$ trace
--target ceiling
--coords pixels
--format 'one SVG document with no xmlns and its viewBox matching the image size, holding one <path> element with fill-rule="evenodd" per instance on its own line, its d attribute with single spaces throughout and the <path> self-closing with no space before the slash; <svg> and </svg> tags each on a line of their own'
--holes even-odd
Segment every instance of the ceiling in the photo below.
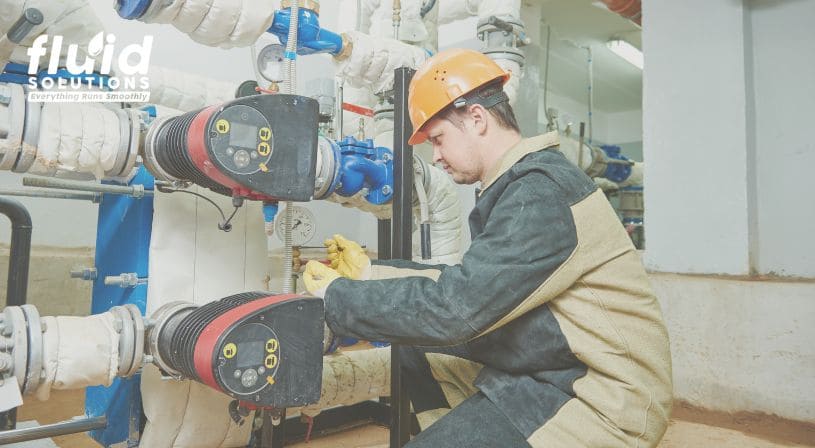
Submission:
<svg viewBox="0 0 815 448">
<path fill-rule="evenodd" d="M 594 107 L 598 110 L 609 113 L 642 109 L 642 71 L 627 62 L 606 48 L 605 42 L 613 38 L 622 38 L 641 49 L 641 30 L 637 25 L 606 9 L 601 2 L 594 0 L 525 0 L 526 6 L 540 6 L 541 11 L 540 36 L 532 40 L 541 43 L 540 63 L 541 67 L 540 81 L 543 85 L 547 27 L 551 27 L 551 41 L 549 51 L 549 62 L 548 85 L 549 91 L 583 103 L 587 103 L 588 79 L 588 46 L 592 51 L 594 86 Z M 535 30 L 528 26 L 529 31 Z"/>
</svg>

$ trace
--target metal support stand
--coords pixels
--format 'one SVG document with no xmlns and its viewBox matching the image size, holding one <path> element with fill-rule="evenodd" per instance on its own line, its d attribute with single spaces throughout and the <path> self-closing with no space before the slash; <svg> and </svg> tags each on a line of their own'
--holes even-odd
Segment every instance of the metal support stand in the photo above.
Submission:
<svg viewBox="0 0 815 448">
<path fill-rule="evenodd" d="M 378 241 L 377 258 L 381 260 L 388 260 L 392 258 L 391 245 L 391 219 L 379 219 L 378 222 L 378 231 L 377 229 Z"/>
<path fill-rule="evenodd" d="M 395 70 L 394 89 L 394 186 L 392 225 L 392 255 L 394 259 L 412 260 L 412 204 L 413 182 L 413 148 L 407 142 L 413 130 L 408 114 L 408 88 L 415 70 L 403 67 Z M 400 448 L 408 442 L 410 437 L 410 422 L 409 399 L 405 385 L 402 381 L 401 362 L 399 354 L 399 346 L 394 344 L 391 348 L 391 407 L 390 448 Z"/>
</svg>

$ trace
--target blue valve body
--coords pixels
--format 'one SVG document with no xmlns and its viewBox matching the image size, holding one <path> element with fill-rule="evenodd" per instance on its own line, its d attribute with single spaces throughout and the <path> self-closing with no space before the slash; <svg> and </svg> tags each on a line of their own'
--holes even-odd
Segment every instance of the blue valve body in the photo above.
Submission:
<svg viewBox="0 0 815 448">
<path fill-rule="evenodd" d="M 339 54 L 342 50 L 342 39 L 340 35 L 320 28 L 319 16 L 315 11 L 303 8 L 298 8 L 298 21 L 297 54 L 304 55 L 323 53 Z M 291 8 L 275 11 L 273 23 L 267 31 L 277 36 L 283 45 L 287 44 L 291 15 Z"/>
<path fill-rule="evenodd" d="M 607 166 L 603 177 L 617 183 L 621 182 L 627 179 L 631 174 L 632 169 L 630 165 L 615 163 L 609 163 Z M 631 160 L 622 155 L 620 146 L 614 145 L 603 145 L 599 148 L 603 150 L 608 158 L 623 161 L 629 161 Z"/>
<path fill-rule="evenodd" d="M 348 135 L 339 144 L 341 154 L 340 169 L 340 184 L 335 191 L 339 195 L 348 197 L 358 193 L 363 188 L 368 188 L 369 192 L 366 196 L 366 200 L 377 205 L 385 203 L 391 200 L 393 193 L 393 161 L 392 152 L 386 147 L 375 147 L 371 139 L 359 141 Z"/>
<path fill-rule="evenodd" d="M 115 8 L 120 17 L 130 20 L 139 18 L 144 14 L 151 4 L 153 0 L 116 0 Z"/>
</svg>

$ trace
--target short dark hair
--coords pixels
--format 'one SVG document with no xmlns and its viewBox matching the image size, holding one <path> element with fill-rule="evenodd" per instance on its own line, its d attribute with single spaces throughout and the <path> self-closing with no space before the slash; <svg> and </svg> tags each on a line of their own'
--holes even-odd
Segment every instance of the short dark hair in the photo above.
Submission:
<svg viewBox="0 0 815 448">
<path fill-rule="evenodd" d="M 502 128 L 511 130 L 520 133 L 520 129 L 516 118 L 514 112 L 505 96 L 505 99 L 494 104 L 486 106 L 486 108 L 492 117 L 493 116 Z M 499 80 L 487 84 L 469 93 L 463 97 L 466 105 L 475 104 L 481 104 L 480 99 L 490 98 L 503 93 L 503 82 Z M 461 112 L 453 103 L 439 113 L 440 118 L 446 119 L 455 125 L 460 126 L 458 122 L 450 119 L 453 114 Z"/>
</svg>

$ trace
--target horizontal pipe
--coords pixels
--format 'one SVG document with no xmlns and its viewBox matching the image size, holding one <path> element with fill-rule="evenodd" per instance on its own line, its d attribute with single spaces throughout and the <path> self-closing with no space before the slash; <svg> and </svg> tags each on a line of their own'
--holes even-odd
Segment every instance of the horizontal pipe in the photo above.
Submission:
<svg viewBox="0 0 815 448">
<path fill-rule="evenodd" d="M 76 419 L 47 425 L 42 425 L 30 428 L 8 430 L 0 432 L 0 445 L 22 442 L 90 431 L 107 427 L 107 420 L 105 416 L 98 416 L 100 417 Z"/>
<path fill-rule="evenodd" d="M 40 197 L 41 198 L 61 199 L 82 200 L 88 200 L 94 203 L 99 203 L 101 199 L 101 193 L 83 193 L 57 192 L 42 190 L 29 189 L 19 190 L 12 190 L 0 189 L 0 196 Z"/>
<path fill-rule="evenodd" d="M 115 194 L 127 195 L 139 198 L 144 196 L 153 194 L 152 190 L 145 190 L 142 185 L 124 186 L 110 185 L 95 183 L 74 182 L 51 178 L 23 177 L 23 186 L 60 189 L 93 192 Z"/>
</svg>

